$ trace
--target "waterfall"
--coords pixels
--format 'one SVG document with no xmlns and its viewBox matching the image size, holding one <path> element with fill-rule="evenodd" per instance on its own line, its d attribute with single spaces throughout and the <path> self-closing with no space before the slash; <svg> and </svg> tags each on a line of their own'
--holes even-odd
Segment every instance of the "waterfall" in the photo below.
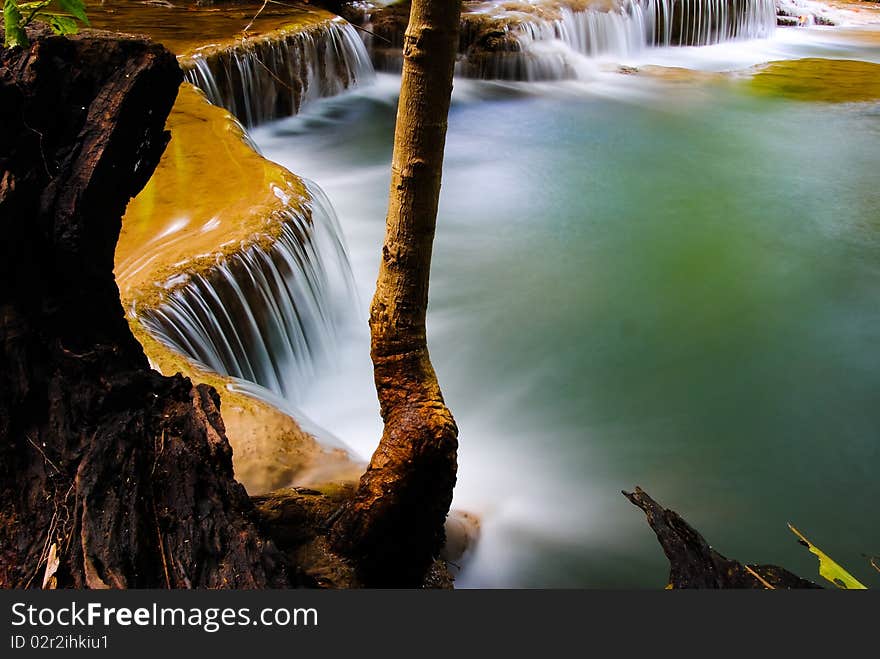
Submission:
<svg viewBox="0 0 880 659">
<path fill-rule="evenodd" d="M 201 365 L 219 373 L 254 382 L 291 401 L 295 401 L 303 384 L 313 377 L 316 360 L 330 353 L 334 345 L 337 310 L 332 303 L 341 296 L 348 301 L 354 289 L 348 260 L 338 221 L 329 201 L 315 184 L 307 184 L 310 200 L 303 204 L 287 204 L 281 214 L 280 233 L 220 261 L 207 271 L 175 279 L 171 290 L 160 305 L 139 311 L 140 320 L 157 338 Z"/>
<path fill-rule="evenodd" d="M 512 28 L 520 47 L 518 52 L 503 53 L 482 63 L 477 76 L 524 80 L 564 79 L 578 76 L 566 51 L 589 57 L 629 57 L 637 54 L 647 47 L 680 46 L 705 46 L 735 39 L 762 38 L 772 35 L 776 25 L 776 0 L 626 0 L 613 10 L 589 9 L 577 11 L 561 7 L 557 17 L 550 19 L 531 17 Z"/>
<path fill-rule="evenodd" d="M 530 15 L 510 28 L 518 47 L 514 50 L 489 54 L 476 58 L 467 58 L 459 64 L 458 73 L 465 76 L 490 79 L 527 80 L 552 80 L 578 77 L 572 61 L 571 52 L 590 57 L 607 55 L 626 56 L 634 54 L 655 43 L 655 26 L 659 24 L 657 10 L 662 11 L 671 0 L 629 0 L 618 9 L 606 10 L 589 9 L 578 11 L 563 7 L 558 10 L 557 17 L 551 19 Z"/>
<path fill-rule="evenodd" d="M 372 79 L 374 72 L 366 49 L 355 28 L 342 19 L 335 19 L 307 29 L 295 28 L 283 29 L 258 37 L 243 39 L 233 47 L 205 47 L 180 60 L 187 80 L 202 89 L 211 102 L 227 109 L 248 127 L 274 119 L 296 114 L 304 103 L 313 99 L 335 95 L 360 82 Z"/>
<path fill-rule="evenodd" d="M 776 0 L 652 0 L 652 4 L 663 7 L 657 15 L 663 19 L 656 22 L 655 41 L 658 45 L 691 46 L 702 46 L 737 39 L 766 38 L 774 32 L 776 25 Z"/>
<path fill-rule="evenodd" d="M 571 8 L 554 2 L 535 2 L 516 4 L 488 2 L 463 16 L 461 53 L 456 70 L 457 75 L 488 79 L 529 80 L 550 80 L 578 78 L 578 58 L 616 57 L 627 58 L 638 54 L 648 47 L 684 46 L 705 46 L 736 39 L 763 38 L 773 35 L 776 25 L 776 0 L 612 0 L 611 4 L 597 2 L 595 6 Z M 399 71 L 401 61 L 400 52 L 391 52 L 366 36 L 375 62 L 382 68 Z M 483 26 L 492 24 L 493 28 L 488 33 Z M 398 35 L 392 35 L 396 46 Z M 500 33 L 510 38 L 498 38 Z"/>
<path fill-rule="evenodd" d="M 613 10 L 589 9 L 578 11 L 562 7 L 557 18 L 522 21 L 515 29 L 523 59 L 543 59 L 541 48 L 551 42 L 560 43 L 579 54 L 591 57 L 606 55 L 628 57 L 638 53 L 648 46 L 706 46 L 734 39 L 756 39 L 770 36 L 776 28 L 776 0 L 625 0 Z M 529 79 L 570 77 L 557 63 L 539 64 L 532 62 L 523 67 Z"/>
</svg>

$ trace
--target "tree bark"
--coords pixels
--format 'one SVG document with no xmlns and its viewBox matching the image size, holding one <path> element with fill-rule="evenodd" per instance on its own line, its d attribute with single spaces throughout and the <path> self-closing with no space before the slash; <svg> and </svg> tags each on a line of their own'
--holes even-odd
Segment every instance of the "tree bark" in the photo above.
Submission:
<svg viewBox="0 0 880 659">
<path fill-rule="evenodd" d="M 649 524 L 654 531 L 662 548 L 670 563 L 669 588 L 674 589 L 786 589 L 821 588 L 817 584 L 803 579 L 779 566 L 762 564 L 744 564 L 724 556 L 711 547 L 701 535 L 674 511 L 664 508 L 638 487 L 632 493 L 622 492 L 630 501 L 645 512 Z"/>
<path fill-rule="evenodd" d="M 341 511 L 332 533 L 334 548 L 354 558 L 366 583 L 375 585 L 418 586 L 444 541 L 443 525 L 450 505 L 456 477 L 457 425 L 444 402 L 428 352 L 425 321 L 428 301 L 429 275 L 441 180 L 442 164 L 462 3 L 449 0 L 413 0 L 404 46 L 404 63 L 395 135 L 389 205 L 381 263 L 370 319 L 375 383 L 384 425 L 383 436 L 351 503 Z"/>
<path fill-rule="evenodd" d="M 223 587 L 252 588 L 289 585 L 286 561 L 256 527 L 254 507 L 233 477 L 231 451 L 225 436 L 216 391 L 179 376 L 167 378 L 151 370 L 141 348 L 128 328 L 113 275 L 114 253 L 125 205 L 150 177 L 168 141 L 164 125 L 183 77 L 173 54 L 146 40 L 87 32 L 69 39 L 34 33 L 31 47 L 0 52 L 0 392 L 0 587 L 153 588 Z"/>
</svg>

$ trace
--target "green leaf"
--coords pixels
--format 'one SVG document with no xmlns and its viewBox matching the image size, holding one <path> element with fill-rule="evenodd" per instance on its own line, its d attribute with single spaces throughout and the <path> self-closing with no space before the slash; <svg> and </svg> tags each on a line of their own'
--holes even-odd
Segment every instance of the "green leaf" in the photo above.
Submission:
<svg viewBox="0 0 880 659">
<path fill-rule="evenodd" d="M 82 0 L 58 0 L 58 3 L 64 11 L 70 14 L 80 21 L 87 25 L 90 25 L 89 20 L 86 14 L 85 7 Z"/>
<path fill-rule="evenodd" d="M 49 24 L 54 33 L 58 35 L 64 35 L 77 34 L 78 28 L 75 19 L 69 16 L 51 13 L 41 13 L 35 14 L 35 19 Z"/>
<path fill-rule="evenodd" d="M 29 2 L 17 3 L 20 11 L 24 12 L 28 12 L 41 9 L 51 4 L 51 0 L 41 0 L 34 2 Z"/>
<path fill-rule="evenodd" d="M 819 560 L 819 574 L 824 578 L 839 588 L 844 589 L 868 589 L 857 580 L 842 567 L 814 545 L 796 528 L 792 525 L 788 524 L 791 531 L 798 536 L 800 542 L 808 548 L 810 552 L 817 556 Z"/>
<path fill-rule="evenodd" d="M 27 36 L 22 25 L 22 15 L 14 0 L 4 0 L 3 14 L 5 35 L 4 42 L 4 46 L 8 48 L 18 46 L 23 47 L 27 47 L 29 43 Z"/>
<path fill-rule="evenodd" d="M 19 24 L 24 28 L 29 25 L 35 17 L 42 9 L 50 4 L 52 0 L 43 0 L 38 2 L 18 3 L 19 10 L 26 13 L 25 17 Z"/>
</svg>

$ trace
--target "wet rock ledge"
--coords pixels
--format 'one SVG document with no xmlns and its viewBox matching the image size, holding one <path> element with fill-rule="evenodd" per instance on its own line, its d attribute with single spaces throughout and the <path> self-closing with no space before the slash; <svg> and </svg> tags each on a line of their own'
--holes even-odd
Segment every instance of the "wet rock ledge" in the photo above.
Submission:
<svg viewBox="0 0 880 659">
<path fill-rule="evenodd" d="M 357 479 L 364 468 L 341 448 L 326 448 L 302 429 L 291 416 L 240 389 L 242 384 L 198 364 L 171 347 L 179 329 L 165 320 L 173 311 L 168 302 L 195 296 L 193 280 L 218 283 L 216 296 L 200 303 L 217 305 L 217 319 L 232 317 L 241 300 L 221 298 L 225 290 L 219 265 L 235 263 L 256 248 L 270 255 L 285 230 L 294 231 L 299 241 L 307 244 L 314 229 L 310 195 L 301 179 L 253 150 L 240 124 L 226 111 L 208 103 L 198 90 L 184 82 L 166 123 L 172 138 L 147 186 L 128 204 L 115 254 L 115 276 L 131 329 L 143 347 L 152 367 L 168 376 L 179 372 L 195 381 L 209 384 L 220 393 L 227 436 L 234 450 L 233 458 L 236 477 L 254 495 L 294 484 L 314 486 L 326 480 Z M 241 286 L 247 285 L 248 273 L 236 273 Z M 202 359 L 217 372 L 232 372 Z M 236 324 L 248 326 L 241 309 Z M 291 307 L 309 301 L 290 298 Z M 183 337 L 176 345 L 189 345 L 190 338 Z M 253 344 L 265 339 L 261 334 L 251 338 Z M 308 281 L 309 286 L 319 286 L 321 281 Z M 307 313 L 305 305 L 296 311 Z"/>
<path fill-rule="evenodd" d="M 176 4 L 145 3 L 139 0 L 104 0 L 87 6 L 93 26 L 114 31 L 145 33 L 174 52 L 187 80 L 202 89 L 212 103 L 227 109 L 248 127 L 274 119 L 296 114 L 307 100 L 334 95 L 372 77 L 373 73 L 367 54 L 355 28 L 334 14 L 314 5 L 296 1 L 265 5 L 261 2 L 184 2 Z"/>
</svg>

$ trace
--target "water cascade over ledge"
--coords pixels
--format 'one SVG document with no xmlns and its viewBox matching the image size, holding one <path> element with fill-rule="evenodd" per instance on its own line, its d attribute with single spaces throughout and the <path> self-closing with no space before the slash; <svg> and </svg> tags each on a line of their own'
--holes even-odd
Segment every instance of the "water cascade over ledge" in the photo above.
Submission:
<svg viewBox="0 0 880 659">
<path fill-rule="evenodd" d="M 776 0 L 572 0 L 560 2 L 535 1 L 512 4 L 496 2 L 470 3 L 463 17 L 457 74 L 464 77 L 531 81 L 579 78 L 578 60 L 585 58 L 629 58 L 650 47 L 703 46 L 738 39 L 766 38 L 772 35 L 776 27 Z M 400 49 L 405 26 L 399 16 L 381 9 L 367 16 L 368 26 L 374 28 L 380 38 L 365 37 L 377 66 L 389 70 L 399 70 L 401 63 Z"/>
<path fill-rule="evenodd" d="M 339 320 L 353 304 L 351 271 L 336 214 L 320 188 L 259 155 L 243 127 L 226 111 L 212 105 L 199 90 L 185 83 L 168 123 L 173 137 L 153 178 L 127 209 L 116 257 L 116 277 L 130 314 L 156 338 L 199 365 L 220 374 L 253 382 L 290 401 L 294 401 L 321 361 L 331 355 Z"/>
<path fill-rule="evenodd" d="M 373 67 L 363 42 L 352 25 L 339 18 L 304 27 L 296 25 L 278 29 L 260 36 L 243 39 L 231 43 L 201 47 L 180 60 L 187 80 L 202 90 L 211 102 L 228 110 L 248 127 L 274 119 L 294 115 L 309 100 L 336 95 L 348 88 L 373 78 Z"/>
<path fill-rule="evenodd" d="M 335 338 L 334 286 L 344 291 L 350 284 L 347 259 L 337 220 L 332 208 L 320 189 L 311 184 L 307 187 L 311 199 L 300 205 L 290 205 L 278 212 L 279 234 L 231 255 L 206 271 L 190 275 L 169 293 L 161 305 L 143 310 L 139 317 L 152 334 L 181 353 L 216 372 L 257 383 L 289 400 L 296 400 L 300 386 L 314 375 L 314 361 L 329 354 Z"/>
<path fill-rule="evenodd" d="M 498 53 L 493 56 L 462 60 L 460 73 L 474 77 L 525 80 L 553 80 L 579 77 L 571 53 L 593 58 L 606 56 L 626 58 L 637 54 L 648 47 L 691 46 L 706 46 L 735 39 L 762 38 L 772 35 L 776 25 L 775 0 L 625 0 L 612 8 L 589 8 L 578 10 L 561 6 L 555 16 L 530 15 L 510 29 L 519 47 L 512 51 Z"/>
</svg>

